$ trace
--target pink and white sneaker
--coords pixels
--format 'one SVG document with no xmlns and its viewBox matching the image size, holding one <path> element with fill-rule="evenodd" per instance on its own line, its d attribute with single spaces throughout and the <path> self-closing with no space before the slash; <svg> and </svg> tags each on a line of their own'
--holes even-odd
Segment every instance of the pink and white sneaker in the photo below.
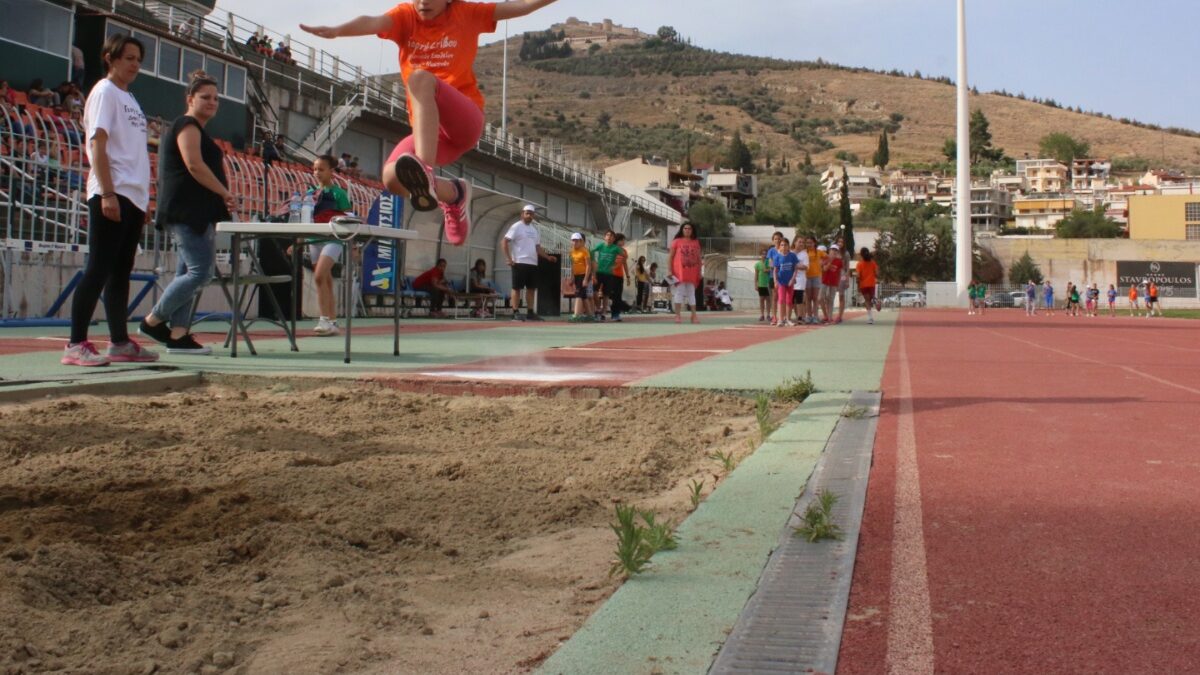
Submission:
<svg viewBox="0 0 1200 675">
<path fill-rule="evenodd" d="M 62 365 L 72 365 L 88 367 L 103 366 L 109 365 L 110 361 L 108 357 L 99 354 L 92 342 L 86 340 L 73 345 L 68 344 L 60 361 Z"/>
<path fill-rule="evenodd" d="M 155 362 L 159 360 L 159 354 L 151 350 L 142 347 L 132 339 L 128 339 L 125 343 L 119 344 L 110 343 L 106 351 L 106 355 L 110 362 Z"/>
<path fill-rule="evenodd" d="M 459 186 L 460 196 L 456 203 L 439 203 L 444 213 L 444 228 L 446 239 L 450 244 L 457 246 L 461 245 L 466 241 L 470 227 L 471 184 L 466 180 L 455 178 L 453 181 Z"/>
<path fill-rule="evenodd" d="M 409 194 L 409 201 L 414 210 L 424 212 L 434 210 L 438 205 L 435 190 L 435 179 L 432 169 L 411 153 L 401 154 L 394 164 L 394 170 L 398 181 Z"/>
</svg>

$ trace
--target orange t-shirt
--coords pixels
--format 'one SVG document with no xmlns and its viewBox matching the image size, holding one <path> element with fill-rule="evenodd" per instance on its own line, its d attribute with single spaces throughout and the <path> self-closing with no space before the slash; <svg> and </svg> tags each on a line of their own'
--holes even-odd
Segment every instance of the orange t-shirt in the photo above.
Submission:
<svg viewBox="0 0 1200 675">
<path fill-rule="evenodd" d="M 1158 289 L 1157 284 L 1151 283 L 1149 287 L 1149 296 L 1152 298 L 1157 299 L 1158 295 Z"/>
<path fill-rule="evenodd" d="M 877 271 L 878 267 L 876 261 L 866 261 L 860 260 L 856 266 L 858 277 L 858 286 L 861 288 L 874 288 L 876 285 Z"/>
<path fill-rule="evenodd" d="M 1131 286 L 1130 290 L 1129 297 L 1131 301 L 1136 301 L 1138 297 L 1137 290 L 1136 286 Z"/>
<path fill-rule="evenodd" d="M 386 13 L 393 20 L 390 30 L 377 34 L 381 38 L 395 42 L 400 47 L 399 60 L 402 79 L 407 83 L 411 73 L 418 69 L 427 70 L 468 97 L 483 110 L 484 99 L 478 87 L 473 67 L 477 53 L 479 34 L 494 32 L 497 26 L 495 18 L 495 3 L 456 0 L 448 5 L 441 15 L 430 21 L 422 21 L 411 2 L 402 2 Z M 410 117 L 412 108 L 410 99 L 409 103 Z"/>
</svg>

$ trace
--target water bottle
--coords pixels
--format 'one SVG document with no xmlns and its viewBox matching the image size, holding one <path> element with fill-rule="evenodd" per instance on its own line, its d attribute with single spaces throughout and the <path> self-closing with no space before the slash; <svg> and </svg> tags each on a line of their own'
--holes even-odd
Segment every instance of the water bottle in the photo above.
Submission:
<svg viewBox="0 0 1200 675">
<path fill-rule="evenodd" d="M 313 222 L 313 213 L 315 205 L 315 200 L 313 190 L 309 189 L 304 195 L 301 203 L 300 222 L 305 223 L 309 223 Z"/>
<path fill-rule="evenodd" d="M 288 222 L 293 223 L 301 222 L 301 214 L 302 204 L 301 197 L 299 192 L 294 192 L 289 203 L 289 215 Z"/>
</svg>

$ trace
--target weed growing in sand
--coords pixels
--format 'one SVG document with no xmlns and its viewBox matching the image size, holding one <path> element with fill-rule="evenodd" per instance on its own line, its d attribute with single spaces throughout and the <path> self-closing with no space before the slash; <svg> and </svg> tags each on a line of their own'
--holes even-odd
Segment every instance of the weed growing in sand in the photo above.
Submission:
<svg viewBox="0 0 1200 675">
<path fill-rule="evenodd" d="M 736 466 L 736 461 L 732 452 L 714 451 L 708 455 L 709 458 L 719 461 L 727 473 L 732 471 Z"/>
<path fill-rule="evenodd" d="M 841 416 L 850 419 L 854 419 L 856 420 L 865 418 L 869 411 L 866 407 L 854 405 L 848 405 L 841 414 Z"/>
<path fill-rule="evenodd" d="M 611 526 L 618 539 L 618 546 L 616 552 L 617 559 L 609 569 L 610 576 L 620 573 L 630 576 L 644 571 L 654 553 L 660 550 L 672 550 L 678 546 L 671 523 L 657 523 L 655 514 L 651 511 L 638 509 L 631 505 L 617 504 L 616 509 L 616 523 Z"/>
<path fill-rule="evenodd" d="M 699 480 L 693 479 L 690 484 L 690 497 L 693 510 L 697 508 L 702 498 L 702 492 L 705 482 L 704 480 Z"/>
<path fill-rule="evenodd" d="M 802 402 L 813 393 L 817 391 L 816 387 L 811 377 L 811 371 L 808 370 L 803 378 L 787 378 L 775 391 L 775 397 L 782 401 L 798 403 Z"/>
<path fill-rule="evenodd" d="M 760 433 L 760 441 L 765 439 L 778 427 L 771 421 L 771 398 L 770 394 L 764 392 L 757 395 L 756 400 L 756 417 Z"/>
<path fill-rule="evenodd" d="M 824 491 L 819 491 L 816 497 L 807 507 L 802 517 L 802 524 L 795 529 L 796 533 L 804 537 L 811 543 L 825 539 L 841 540 L 842 536 L 841 528 L 833 521 L 832 510 L 839 498 L 835 493 Z"/>
</svg>

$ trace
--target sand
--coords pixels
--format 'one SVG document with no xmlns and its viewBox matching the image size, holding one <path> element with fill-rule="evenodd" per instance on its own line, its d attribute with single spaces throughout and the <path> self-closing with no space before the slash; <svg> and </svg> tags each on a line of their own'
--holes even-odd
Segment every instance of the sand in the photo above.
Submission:
<svg viewBox="0 0 1200 675">
<path fill-rule="evenodd" d="M 744 457 L 757 433 L 753 401 L 732 395 L 654 391 L 594 399 L 420 395 L 363 384 L 224 379 L 188 391 L 141 397 L 76 397 L 0 407 L 0 672 L 64 671 L 118 673 L 526 672 L 550 655 L 620 583 L 607 575 L 616 539 L 608 528 L 615 502 L 638 503 L 678 523 L 691 507 L 687 483 L 704 478 L 706 495 L 723 470 L 707 455 L 718 449 Z"/>
</svg>

